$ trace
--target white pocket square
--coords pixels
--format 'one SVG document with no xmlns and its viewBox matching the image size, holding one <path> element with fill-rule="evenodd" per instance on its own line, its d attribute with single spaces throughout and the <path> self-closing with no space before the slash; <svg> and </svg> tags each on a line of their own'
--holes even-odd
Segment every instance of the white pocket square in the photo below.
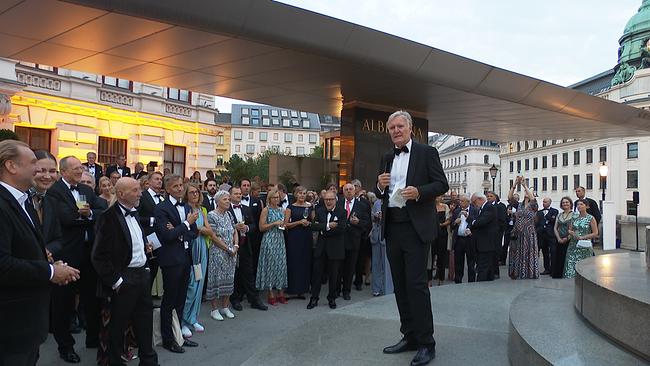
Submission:
<svg viewBox="0 0 650 366">
<path fill-rule="evenodd" d="M 259 204 L 257 203 L 253 203 L 253 206 L 257 206 Z"/>
</svg>

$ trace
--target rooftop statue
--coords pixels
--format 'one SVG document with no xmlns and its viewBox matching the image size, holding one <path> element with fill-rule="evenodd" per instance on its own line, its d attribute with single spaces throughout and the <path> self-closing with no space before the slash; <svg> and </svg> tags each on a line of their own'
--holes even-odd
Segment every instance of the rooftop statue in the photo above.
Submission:
<svg viewBox="0 0 650 366">
<path fill-rule="evenodd" d="M 627 62 L 620 64 L 616 73 L 611 82 L 611 86 L 622 84 L 630 80 L 633 76 L 636 70 L 636 67 L 628 64 Z"/>
</svg>

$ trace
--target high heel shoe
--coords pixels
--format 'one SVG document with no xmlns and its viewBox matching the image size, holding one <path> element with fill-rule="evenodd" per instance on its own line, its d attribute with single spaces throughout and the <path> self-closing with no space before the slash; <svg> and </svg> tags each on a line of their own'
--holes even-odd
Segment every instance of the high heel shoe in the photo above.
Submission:
<svg viewBox="0 0 650 366">
<path fill-rule="evenodd" d="M 279 295 L 278 298 L 277 297 L 279 303 L 284 304 L 288 304 L 288 302 L 285 296 L 286 295 Z"/>
<path fill-rule="evenodd" d="M 267 301 L 270 305 L 275 306 L 277 304 L 277 300 L 276 298 L 271 296 L 270 294 L 267 298 Z"/>
</svg>

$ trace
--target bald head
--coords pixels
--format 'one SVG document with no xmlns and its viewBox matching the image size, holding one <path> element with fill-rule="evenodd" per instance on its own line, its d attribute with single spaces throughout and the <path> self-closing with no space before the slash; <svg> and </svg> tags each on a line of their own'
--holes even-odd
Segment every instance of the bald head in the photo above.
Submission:
<svg viewBox="0 0 650 366">
<path fill-rule="evenodd" d="M 543 200 L 543 205 L 544 209 L 548 209 L 551 205 L 552 201 L 550 197 L 545 197 Z"/>
<path fill-rule="evenodd" d="M 138 206 L 141 195 L 142 195 L 140 185 L 138 181 L 130 177 L 123 177 L 118 179 L 115 185 L 115 189 L 116 197 L 117 201 L 125 207 L 129 209 Z"/>
</svg>

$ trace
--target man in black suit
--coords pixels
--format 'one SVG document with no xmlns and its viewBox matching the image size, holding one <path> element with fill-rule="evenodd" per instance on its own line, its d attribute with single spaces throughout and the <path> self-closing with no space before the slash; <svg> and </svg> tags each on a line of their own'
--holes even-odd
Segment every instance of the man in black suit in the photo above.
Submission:
<svg viewBox="0 0 650 366">
<path fill-rule="evenodd" d="M 124 345 L 124 334 L 130 322 L 132 324 L 138 346 L 140 365 L 154 366 L 158 364 L 157 355 L 152 346 L 153 328 L 153 315 L 149 271 L 146 265 L 146 252 L 153 250 L 148 242 L 140 225 L 136 207 L 142 194 L 139 182 L 129 177 L 119 178 L 115 188 L 117 202 L 102 214 L 97 224 L 97 232 L 92 254 L 92 261 L 101 281 L 101 292 L 110 296 L 111 316 L 109 326 L 109 343 L 108 347 L 109 361 L 111 365 L 123 365 L 122 356 Z"/>
<path fill-rule="evenodd" d="M 344 209 L 336 204 L 336 194 L 328 191 L 324 196 L 324 205 L 316 207 L 314 222 L 311 225 L 312 230 L 320 232 L 313 253 L 313 262 L 311 284 L 311 297 L 306 309 L 312 309 L 318 305 L 319 298 L 324 268 L 327 266 L 329 286 L 329 290 L 327 298 L 330 308 L 336 309 L 336 294 L 339 277 L 339 269 L 345 256 L 345 240 L 344 235 L 345 231 L 346 213 Z"/>
<path fill-rule="evenodd" d="M 514 227 L 516 219 L 516 211 L 520 208 L 519 199 L 519 195 L 516 193 L 514 193 L 512 199 L 508 201 L 508 205 L 506 207 L 506 225 L 504 233 L 503 245 L 500 252 L 500 264 L 506 264 L 508 253 L 509 244 L 511 240 L 512 236 L 512 231 Z"/>
<path fill-rule="evenodd" d="M 81 269 L 82 277 L 78 287 L 80 298 L 86 319 L 86 347 L 91 348 L 97 347 L 99 343 L 100 302 L 96 295 L 97 276 L 90 260 L 90 255 L 94 233 L 94 227 L 96 220 L 102 212 L 95 194 L 90 187 L 80 184 L 83 170 L 80 160 L 73 156 L 68 156 L 61 159 L 59 168 L 61 177 L 48 191 L 48 195 L 56 202 L 56 213 L 60 221 L 62 230 L 62 247 L 58 254 L 54 255 L 54 260 L 61 260 Z M 60 355 L 66 362 L 75 363 L 80 361 L 79 357 L 74 350 L 75 341 L 70 332 L 69 321 L 74 310 L 75 287 L 70 286 L 54 288 L 52 295 L 52 328 Z"/>
<path fill-rule="evenodd" d="M 388 118 L 386 126 L 395 148 L 382 157 L 375 193 L 382 202 L 382 233 L 387 243 L 387 254 L 391 269 L 396 299 L 400 315 L 401 331 L 404 336 L 397 344 L 384 348 L 383 353 L 396 353 L 417 349 L 417 352 L 410 365 L 425 365 L 435 358 L 435 341 L 433 337 L 433 321 L 426 269 L 428 256 L 432 241 L 436 239 L 438 226 L 434 199 L 448 191 L 449 187 L 436 148 L 415 142 L 411 138 L 413 126 L 412 118 L 407 112 L 397 111 Z"/>
<path fill-rule="evenodd" d="M 155 171 L 148 175 L 149 188 L 143 193 L 139 201 L 139 205 L 137 208 L 140 220 L 141 227 L 143 228 L 145 236 L 148 236 L 155 232 L 155 208 L 160 202 L 164 201 L 164 192 L 162 188 L 163 182 L 163 178 L 162 173 Z M 150 289 L 157 275 L 159 266 L 158 263 L 158 249 L 153 250 L 153 255 L 149 258 L 147 264 L 150 270 Z"/>
<path fill-rule="evenodd" d="M 239 311 L 243 310 L 241 303 L 245 295 L 252 308 L 265 311 L 269 308 L 259 300 L 259 295 L 255 286 L 255 279 L 253 271 L 252 254 L 251 246 L 248 241 L 250 232 L 256 230 L 257 226 L 250 208 L 241 204 L 241 199 L 242 195 L 240 187 L 234 186 L 230 189 L 230 199 L 231 205 L 230 210 L 232 217 L 235 217 L 237 221 L 236 228 L 239 236 L 238 241 L 239 247 L 238 252 L 239 256 L 238 264 L 235 271 L 234 291 L 230 298 L 231 303 L 233 308 Z"/>
<path fill-rule="evenodd" d="M 280 201 L 279 205 L 281 206 L 283 210 L 285 210 L 293 203 L 288 194 L 288 193 L 287 189 L 285 185 L 281 183 L 279 183 L 275 186 L 280 194 Z"/>
<path fill-rule="evenodd" d="M 346 214 L 341 222 L 345 224 L 345 257 L 340 277 L 342 277 L 342 295 L 344 300 L 351 300 L 351 289 L 353 276 L 356 272 L 357 263 L 360 247 L 361 239 L 370 224 L 370 218 L 368 214 L 368 207 L 365 202 L 355 197 L 355 188 L 353 184 L 348 183 L 343 186 L 343 199 L 339 200 L 338 206 L 342 208 Z"/>
<path fill-rule="evenodd" d="M 206 193 L 203 198 L 202 206 L 206 208 L 207 212 L 213 211 L 216 207 L 215 198 L 217 191 L 217 183 L 215 179 L 211 178 L 207 178 L 204 183 L 205 185 Z"/>
<path fill-rule="evenodd" d="M 256 274 L 262 235 L 259 229 L 259 222 L 262 210 L 264 206 L 263 202 L 258 198 L 251 195 L 251 182 L 247 179 L 242 179 L 240 183 L 242 194 L 241 204 L 250 208 L 254 221 L 256 224 L 254 228 L 247 234 L 252 251 L 253 271 L 254 276 Z"/>
<path fill-rule="evenodd" d="M 144 164 L 141 162 L 137 162 L 135 165 L 133 174 L 131 177 L 137 180 L 138 180 L 144 176 L 147 176 L 148 174 L 144 169 Z"/>
<path fill-rule="evenodd" d="M 552 263 L 557 247 L 557 242 L 554 230 L 555 222 L 558 215 L 558 210 L 551 207 L 551 198 L 547 197 L 543 199 L 543 208 L 536 213 L 535 222 L 539 249 L 542 251 L 543 257 L 544 270 L 540 275 L 548 275 L 551 273 Z"/>
<path fill-rule="evenodd" d="M 2 235 L 0 239 L 0 316 L 2 327 L 0 334 L 0 365 L 32 366 L 36 364 L 40 345 L 46 340 L 48 332 L 50 293 L 50 283 L 66 285 L 79 279 L 79 271 L 60 261 L 48 264 L 43 237 L 39 228 L 38 216 L 33 207 L 28 202 L 29 195 L 25 193 L 32 185 L 32 180 L 37 171 L 35 155 L 25 143 L 13 140 L 0 141 L 0 231 Z"/>
<path fill-rule="evenodd" d="M 96 153 L 92 152 L 88 152 L 86 156 L 88 161 L 82 164 L 87 167 L 89 173 L 94 177 L 95 181 L 95 186 L 98 186 L 99 180 L 103 175 L 103 170 L 102 166 L 96 163 L 96 159 L 97 157 Z"/>
<path fill-rule="evenodd" d="M 199 346 L 194 342 L 186 339 L 182 345 L 177 344 L 174 338 L 172 328 L 172 310 L 176 310 L 179 321 L 182 316 L 187 292 L 191 264 L 191 257 L 189 245 L 198 235 L 198 229 L 196 223 L 198 212 L 192 212 L 190 205 L 182 201 L 183 189 L 183 178 L 178 175 L 171 174 L 164 177 L 164 187 L 169 197 L 154 208 L 155 218 L 155 231 L 162 245 L 157 254 L 159 263 L 163 276 L 163 296 L 160 309 L 161 323 L 161 333 L 163 340 L 163 347 L 174 353 L 185 353 L 183 346 L 192 347 Z"/>
<path fill-rule="evenodd" d="M 494 241 L 495 247 L 495 254 L 493 260 L 493 271 L 495 280 L 500 278 L 499 260 L 500 261 L 499 255 L 501 251 L 503 237 L 507 223 L 507 209 L 505 204 L 501 203 L 498 196 L 495 192 L 489 191 L 485 194 L 489 203 L 495 206 L 497 215 L 498 230 L 497 230 Z"/>
<path fill-rule="evenodd" d="M 469 229 L 474 239 L 476 245 L 477 255 L 477 281 L 492 281 L 494 278 L 493 259 L 496 254 L 496 246 L 494 242 L 498 231 L 497 210 L 495 206 L 487 202 L 486 196 L 482 193 L 473 193 L 471 200 L 474 206 L 478 211 L 476 218 L 470 222 Z"/>
<path fill-rule="evenodd" d="M 578 212 L 577 209 L 577 203 L 579 199 L 583 199 L 590 203 L 587 209 L 587 213 L 593 216 L 598 224 L 600 223 L 601 219 L 601 215 L 598 203 L 594 200 L 590 198 L 585 198 L 585 187 L 580 186 L 575 189 L 575 191 L 577 198 L 574 202 L 574 212 Z"/>
<path fill-rule="evenodd" d="M 110 177 L 112 172 L 113 172 L 117 171 L 120 175 L 122 177 L 129 177 L 131 176 L 131 172 L 129 167 L 125 165 L 126 161 L 126 157 L 122 154 L 118 154 L 116 158 L 116 164 L 108 167 L 105 174 L 108 177 Z"/>
<path fill-rule="evenodd" d="M 470 203 L 470 197 L 466 194 L 461 194 L 458 199 L 459 205 L 452 214 L 451 221 L 451 225 L 455 264 L 455 283 L 462 283 L 462 279 L 464 275 L 465 261 L 467 262 L 468 274 L 468 282 L 476 282 L 476 276 L 475 268 L 476 260 L 476 247 L 470 231 L 468 229 L 468 223 L 475 219 L 477 213 L 475 209 Z"/>
</svg>

